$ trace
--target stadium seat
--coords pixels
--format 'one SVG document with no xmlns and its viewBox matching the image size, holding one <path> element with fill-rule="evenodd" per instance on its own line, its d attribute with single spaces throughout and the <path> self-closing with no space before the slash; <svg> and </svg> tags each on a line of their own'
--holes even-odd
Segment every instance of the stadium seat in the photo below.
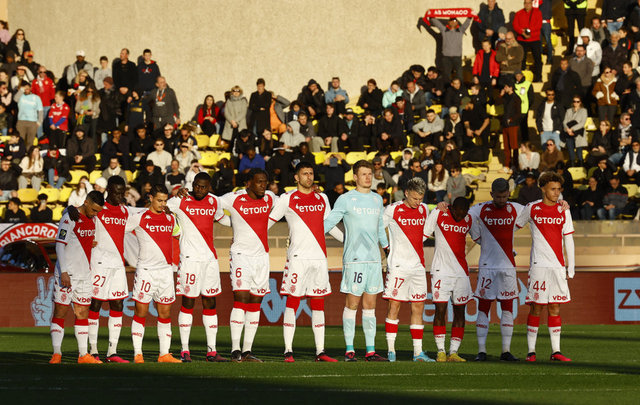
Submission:
<svg viewBox="0 0 640 405">
<path fill-rule="evenodd" d="M 218 154 L 218 162 L 223 159 L 231 160 L 231 154 L 228 152 L 223 152 Z"/>
<path fill-rule="evenodd" d="M 127 182 L 127 183 L 131 183 L 133 180 L 133 173 L 129 170 L 125 170 L 125 174 Z"/>
<path fill-rule="evenodd" d="M 554 33 L 551 33 L 551 43 L 554 48 L 558 46 L 559 40 L 558 35 Z"/>
<path fill-rule="evenodd" d="M 285 192 L 289 192 L 294 190 L 298 188 L 295 186 L 289 186 L 284 188 Z"/>
<path fill-rule="evenodd" d="M 218 161 L 218 155 L 216 152 L 212 151 L 204 151 L 202 152 L 201 153 L 202 157 L 199 161 L 200 164 L 205 167 L 214 167 Z"/>
<path fill-rule="evenodd" d="M 77 185 L 82 177 L 85 176 L 89 179 L 89 175 L 86 171 L 82 170 L 70 170 L 71 178 L 68 182 L 68 184 L 73 185 Z"/>
<path fill-rule="evenodd" d="M 366 160 L 367 156 L 366 152 L 348 152 L 346 156 L 346 162 L 351 165 L 355 164 L 357 161 L 362 160 Z"/>
<path fill-rule="evenodd" d="M 210 139 L 209 141 L 209 136 L 201 134 L 200 135 L 196 135 L 196 139 L 198 148 L 199 150 L 203 150 L 207 148 L 209 145 Z"/>
<path fill-rule="evenodd" d="M 220 135 L 218 134 L 213 134 L 209 139 L 209 143 L 208 147 L 211 149 L 214 149 L 218 147 L 218 142 L 220 139 Z"/>
<path fill-rule="evenodd" d="M 635 197 L 638 193 L 639 188 L 638 185 L 634 184 L 623 184 L 623 188 L 624 187 L 627 189 L 629 198 Z"/>
<path fill-rule="evenodd" d="M 366 156 L 366 160 L 371 161 L 372 161 L 374 157 L 375 157 L 378 152 L 379 151 L 370 151 Z"/>
<path fill-rule="evenodd" d="M 95 184 L 95 181 L 102 176 L 102 172 L 98 170 L 93 170 L 89 175 L 89 180 L 91 184 Z"/>
<path fill-rule="evenodd" d="M 65 207 L 61 205 L 57 205 L 53 208 L 52 212 L 53 210 L 52 220 L 55 222 L 59 222 L 61 218 Z"/>
<path fill-rule="evenodd" d="M 427 204 L 427 206 L 429 210 L 429 212 L 430 212 L 437 208 L 437 205 L 435 204 Z"/>
<path fill-rule="evenodd" d="M 23 205 L 19 208 L 22 209 L 24 211 L 25 215 L 27 218 L 28 219 L 30 215 L 32 208 L 32 206 L 27 206 Z"/>
<path fill-rule="evenodd" d="M 401 151 L 394 151 L 390 152 L 390 155 L 393 160 L 395 160 L 402 157 L 403 152 Z"/>
<path fill-rule="evenodd" d="M 39 191 L 32 188 L 25 188 L 21 189 L 17 189 L 17 195 L 21 202 L 24 203 L 32 203 L 37 201 L 37 197 L 39 193 Z"/>
<path fill-rule="evenodd" d="M 47 195 L 47 199 L 48 203 L 54 203 L 58 201 L 60 196 L 60 191 L 59 189 L 51 188 L 44 188 L 44 187 L 40 189 L 39 193 L 41 193 Z"/>
<path fill-rule="evenodd" d="M 345 188 L 349 191 L 350 191 L 356 188 L 355 186 L 351 185 L 345 185 Z"/>
<path fill-rule="evenodd" d="M 62 203 L 66 203 L 69 199 L 71 193 L 73 189 L 69 187 L 64 187 L 60 189 L 59 197 L 58 201 Z"/>
<path fill-rule="evenodd" d="M 6 205 L 0 205 L 0 217 L 4 218 L 4 214 L 6 210 Z"/>
<path fill-rule="evenodd" d="M 354 114 L 359 115 L 364 113 L 366 111 L 361 107 L 356 105 L 352 107 Z"/>
<path fill-rule="evenodd" d="M 317 165 L 321 165 L 324 161 L 326 157 L 326 153 L 321 151 L 322 152 L 313 152 L 313 154 L 315 158 L 315 162 Z"/>
<path fill-rule="evenodd" d="M 478 175 L 482 174 L 482 170 L 478 168 L 474 167 L 465 167 L 461 169 L 461 174 L 463 175 L 468 174 L 474 176 L 480 176 Z"/>
<path fill-rule="evenodd" d="M 534 76 L 532 71 L 528 70 L 527 70 L 522 71 L 522 72 L 526 80 L 530 82 L 534 82 L 533 81 Z"/>
<path fill-rule="evenodd" d="M 433 104 L 433 105 L 427 109 L 433 110 L 438 116 L 442 111 L 442 105 L 438 104 Z"/>
<path fill-rule="evenodd" d="M 587 117 L 587 119 L 584 127 L 586 131 L 596 131 L 597 129 L 597 128 L 594 122 L 593 117 Z"/>
<path fill-rule="evenodd" d="M 344 178 L 346 183 L 347 182 L 352 182 L 354 180 L 353 175 L 353 169 L 352 169 L 347 172 L 346 171 Z"/>
<path fill-rule="evenodd" d="M 585 168 L 583 167 L 570 167 L 568 170 L 572 177 L 574 182 L 581 181 L 587 179 L 587 173 Z"/>
</svg>

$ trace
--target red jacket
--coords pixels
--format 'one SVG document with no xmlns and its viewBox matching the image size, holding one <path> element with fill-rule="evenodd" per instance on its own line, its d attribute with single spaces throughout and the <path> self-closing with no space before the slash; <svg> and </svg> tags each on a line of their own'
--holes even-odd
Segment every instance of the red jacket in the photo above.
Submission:
<svg viewBox="0 0 640 405">
<path fill-rule="evenodd" d="M 516 12 L 512 23 L 513 29 L 517 35 L 517 40 L 524 42 L 540 41 L 540 34 L 542 23 L 542 14 L 538 8 L 532 8 L 531 12 L 527 13 L 524 8 Z M 523 37 L 522 34 L 527 27 L 531 30 L 530 36 L 528 39 Z"/>
<path fill-rule="evenodd" d="M 484 50 L 480 49 L 477 53 L 474 62 L 472 72 L 473 76 L 480 76 L 482 72 L 484 60 Z M 491 50 L 489 73 L 491 78 L 498 78 L 500 71 L 500 64 L 495 60 L 496 54 L 496 50 Z"/>
<path fill-rule="evenodd" d="M 203 106 L 198 109 L 197 120 L 198 124 L 201 125 L 204 123 L 205 118 L 210 116 L 215 120 L 211 123 L 216 123 L 219 112 L 219 108 L 215 105 L 214 105 L 211 110 L 206 110 L 204 106 Z"/>
<path fill-rule="evenodd" d="M 64 101 L 62 105 L 52 104 L 48 114 L 49 121 L 49 125 L 54 125 L 58 129 L 64 131 L 68 131 L 68 117 L 70 112 L 70 108 Z"/>
<path fill-rule="evenodd" d="M 41 85 L 38 78 L 34 79 L 32 83 L 32 92 L 40 97 L 43 107 L 48 107 L 51 105 L 55 95 L 55 86 L 53 82 L 50 78 L 47 77 L 43 80 Z"/>
</svg>

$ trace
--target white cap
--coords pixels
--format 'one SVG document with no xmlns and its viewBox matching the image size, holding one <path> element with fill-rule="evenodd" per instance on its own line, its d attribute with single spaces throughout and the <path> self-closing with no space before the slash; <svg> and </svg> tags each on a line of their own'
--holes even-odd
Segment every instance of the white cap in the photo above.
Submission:
<svg viewBox="0 0 640 405">
<path fill-rule="evenodd" d="M 76 52 L 76 56 L 80 56 L 85 57 L 85 51 L 83 50 L 79 50 Z"/>
<path fill-rule="evenodd" d="M 95 181 L 95 185 L 100 187 L 101 188 L 106 188 L 107 186 L 107 181 L 104 177 L 100 177 Z"/>
</svg>

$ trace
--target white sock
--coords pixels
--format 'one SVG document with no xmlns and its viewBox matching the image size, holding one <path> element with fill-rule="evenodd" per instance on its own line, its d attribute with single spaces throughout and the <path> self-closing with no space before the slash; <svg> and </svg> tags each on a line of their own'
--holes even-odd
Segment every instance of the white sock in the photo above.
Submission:
<svg viewBox="0 0 640 405">
<path fill-rule="evenodd" d="M 295 309 L 288 307 L 285 308 L 283 323 L 283 333 L 285 348 L 284 353 L 292 352 L 292 345 L 295 332 L 296 324 L 296 318 Z"/>
<path fill-rule="evenodd" d="M 549 331 L 552 350 L 552 353 L 560 352 L 560 347 L 561 325 L 561 320 L 560 316 L 549 316 L 548 321 L 548 327 Z"/>
<path fill-rule="evenodd" d="M 446 326 L 433 326 L 433 330 L 434 338 L 438 352 L 445 352 Z"/>
<path fill-rule="evenodd" d="M 110 311 L 110 314 L 108 322 L 109 338 L 109 345 L 107 353 L 107 357 L 117 353 L 117 347 L 121 331 L 122 325 L 122 312 L 118 311 Z"/>
<path fill-rule="evenodd" d="M 89 311 L 88 326 L 88 339 L 91 351 L 90 350 L 91 354 L 98 354 L 97 342 L 98 338 L 99 326 L 99 316 L 100 316 L 99 312 Z"/>
<path fill-rule="evenodd" d="M 74 331 L 78 346 L 79 357 L 85 356 L 88 352 L 88 324 L 87 320 L 76 320 L 74 327 Z"/>
<path fill-rule="evenodd" d="M 181 343 L 182 347 L 181 351 L 189 351 L 189 338 L 193 320 L 192 309 L 181 308 L 178 316 L 178 320 L 180 336 Z"/>
<path fill-rule="evenodd" d="M 513 313 L 510 311 L 502 311 L 501 324 L 502 348 L 502 353 L 510 352 L 510 346 L 513 333 Z"/>
<path fill-rule="evenodd" d="M 243 352 L 251 351 L 253 342 L 259 325 L 260 314 L 260 310 L 256 311 L 247 311 L 245 317 L 244 335 L 243 348 Z"/>
<path fill-rule="evenodd" d="M 142 344 L 145 331 L 145 324 L 146 318 L 141 318 L 134 316 L 132 323 L 131 330 L 132 340 L 134 351 L 134 355 L 142 354 Z"/>
<path fill-rule="evenodd" d="M 536 343 L 539 326 L 539 316 L 535 316 L 529 315 L 527 322 L 527 335 L 528 353 L 535 353 L 536 349 Z"/>
<path fill-rule="evenodd" d="M 50 331 L 52 343 L 53 351 L 54 354 L 61 354 L 61 345 L 63 340 L 64 334 L 64 319 L 60 318 L 53 318 L 50 325 Z"/>
<path fill-rule="evenodd" d="M 423 351 L 422 343 L 423 341 L 423 335 L 424 325 L 410 325 L 410 332 L 412 336 L 412 340 L 414 352 L 414 356 L 420 355 Z"/>
<path fill-rule="evenodd" d="M 488 332 L 489 323 L 488 322 L 488 317 L 486 313 L 478 310 L 478 313 L 476 323 L 476 332 L 478 344 L 478 352 L 481 353 L 481 352 L 485 353 L 487 352 L 486 347 L 486 343 Z"/>
<path fill-rule="evenodd" d="M 325 351 L 324 343 L 325 337 L 325 314 L 323 310 L 312 310 L 312 317 L 311 315 L 312 327 L 316 348 L 316 355 L 317 355 Z"/>
<path fill-rule="evenodd" d="M 240 341 L 245 321 L 245 310 L 243 309 L 234 307 L 231 312 L 230 319 L 230 329 L 232 345 L 232 351 L 240 350 Z"/>
<path fill-rule="evenodd" d="M 357 311 L 345 307 L 343 311 L 343 332 L 345 340 L 347 352 L 354 351 L 355 323 Z"/>
<path fill-rule="evenodd" d="M 162 356 L 169 353 L 172 335 L 171 324 L 170 318 L 163 319 L 158 317 L 157 331 L 159 342 L 159 355 Z"/>
<path fill-rule="evenodd" d="M 208 310 L 206 308 L 203 312 L 203 323 L 205 330 L 207 345 L 207 353 L 216 352 L 216 343 L 218 328 L 218 319 L 217 314 L 215 309 Z"/>
<path fill-rule="evenodd" d="M 385 321 L 386 341 L 387 339 L 388 352 L 395 352 L 395 341 L 396 341 L 399 319 L 391 320 L 393 319 L 386 318 Z"/>
</svg>

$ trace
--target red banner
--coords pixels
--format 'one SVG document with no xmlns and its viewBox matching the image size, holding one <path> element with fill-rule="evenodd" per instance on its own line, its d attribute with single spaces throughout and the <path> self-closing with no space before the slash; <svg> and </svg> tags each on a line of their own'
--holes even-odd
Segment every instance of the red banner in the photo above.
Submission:
<svg viewBox="0 0 640 405">
<path fill-rule="evenodd" d="M 569 281 L 573 301 L 563 305 L 561 312 L 564 324 L 597 324 L 640 323 L 640 272 L 579 272 L 574 279 Z M 5 288 L 0 299 L 0 305 L 3 309 L 0 315 L 0 327 L 48 326 L 50 321 L 53 308 L 53 277 L 49 274 L 0 274 L 0 282 Z M 286 302 L 286 298 L 278 294 L 282 273 L 272 273 L 270 281 L 271 293 L 266 296 L 262 304 L 261 325 L 281 325 Z M 325 301 L 326 321 L 327 325 L 340 325 L 342 321 L 342 313 L 344 305 L 344 295 L 339 292 L 341 272 L 331 272 L 330 277 L 333 292 Z M 223 293 L 216 299 L 220 325 L 228 325 L 230 312 L 233 304 L 228 272 L 221 274 Z M 527 273 L 518 273 L 520 292 L 515 302 L 514 313 L 517 323 L 522 324 L 526 322 L 528 308 L 525 304 Z M 302 301 L 298 311 L 298 324 L 303 325 L 310 325 L 310 309 L 306 301 Z M 432 322 L 434 313 L 434 305 L 430 302 L 430 294 L 424 308 L 423 320 L 428 324 Z M 124 309 L 125 325 L 130 325 L 134 304 L 129 293 Z M 476 301 L 471 301 L 467 308 L 466 321 L 474 323 L 477 315 Z M 381 323 L 386 315 L 387 303 L 379 297 L 377 308 L 377 319 Z M 409 322 L 409 306 L 404 304 L 400 316 L 401 322 Z M 496 322 L 498 314 L 494 304 L 490 321 Z M 180 307 L 179 300 L 173 306 L 174 321 Z M 101 313 L 105 319 L 108 315 L 108 309 L 106 304 Z M 471 273 L 472 286 L 476 283 L 477 273 Z M 197 324 L 201 322 L 201 316 L 195 316 L 193 321 Z M 133 285 L 133 274 L 129 274 L 129 286 Z M 68 311 L 68 323 L 72 321 L 72 311 Z M 151 314 L 156 315 L 155 309 L 151 308 Z M 201 312 L 197 304 L 195 312 Z M 449 310 L 449 321 L 453 315 Z"/>
<path fill-rule="evenodd" d="M 473 10 L 469 8 L 449 8 L 445 9 L 430 9 L 426 11 L 423 21 L 428 25 L 430 25 L 429 18 L 473 18 L 477 23 L 481 22 L 477 14 L 475 14 Z"/>
</svg>

